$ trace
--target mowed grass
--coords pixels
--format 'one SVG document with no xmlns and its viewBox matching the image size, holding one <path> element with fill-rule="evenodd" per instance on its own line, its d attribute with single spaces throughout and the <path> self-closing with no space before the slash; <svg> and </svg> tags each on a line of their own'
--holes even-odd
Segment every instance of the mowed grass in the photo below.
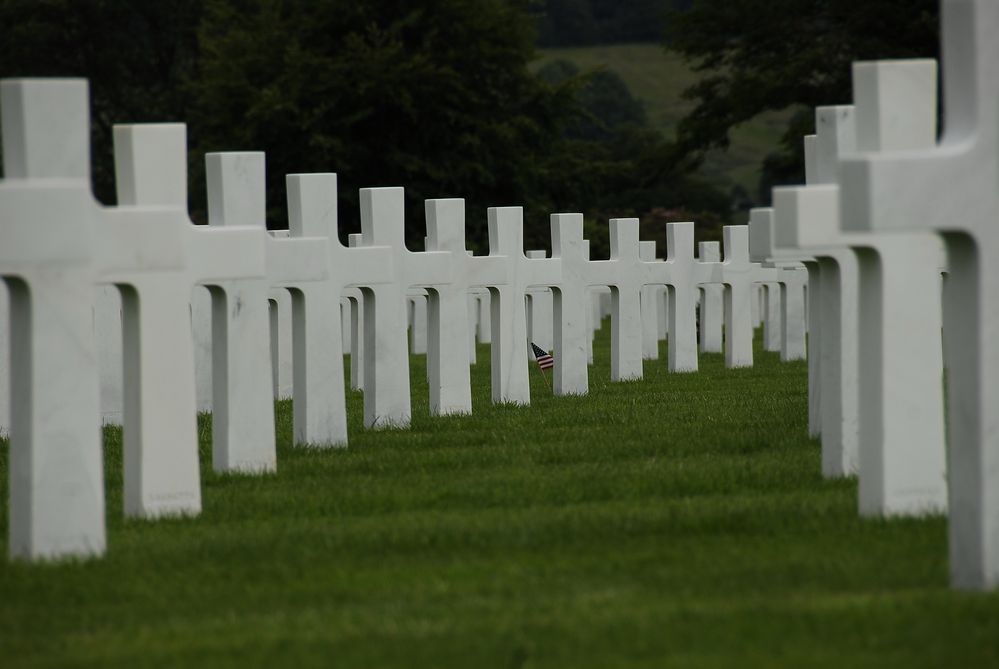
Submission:
<svg viewBox="0 0 999 669">
<path fill-rule="evenodd" d="M 614 72 L 620 76 L 634 97 L 643 103 L 650 125 L 671 139 L 675 137 L 677 122 L 694 108 L 695 102 L 682 98 L 682 93 L 700 78 L 677 54 L 668 52 L 659 44 L 621 44 L 541 50 L 532 68 L 537 69 L 554 60 L 568 60 L 584 71 L 601 68 Z M 751 195 L 756 195 L 762 161 L 769 154 L 779 149 L 779 140 L 786 127 L 791 112 L 784 110 L 764 113 L 734 128 L 730 135 L 731 143 L 727 150 L 714 150 L 709 152 L 701 169 L 704 176 L 725 192 L 738 184 Z"/>
<path fill-rule="evenodd" d="M 722 355 L 702 355 L 699 374 L 669 375 L 664 360 L 647 362 L 644 381 L 609 383 L 609 325 L 598 337 L 589 396 L 553 398 L 533 367 L 531 407 L 493 406 L 489 400 L 488 348 L 480 346 L 473 372 L 474 416 L 429 418 L 423 356 L 413 356 L 414 416 L 412 430 L 371 432 L 360 428 L 361 397 L 350 394 L 351 446 L 341 451 L 292 447 L 290 403 L 278 402 L 279 472 L 268 476 L 221 476 L 211 472 L 207 422 L 202 420 L 203 514 L 196 518 L 143 522 L 122 519 L 120 431 L 107 430 L 109 551 L 102 560 L 31 565 L 0 560 L 0 667 L 48 666 L 629 667 L 811 666 L 850 667 L 995 666 L 999 661 L 999 596 L 951 592 L 947 587 L 945 519 L 881 521 L 857 519 L 855 480 L 824 481 L 819 474 L 819 446 L 806 435 L 806 366 L 757 350 L 754 369 L 725 370 Z M 7 471 L 3 471 L 0 497 L 6 505 Z"/>
</svg>

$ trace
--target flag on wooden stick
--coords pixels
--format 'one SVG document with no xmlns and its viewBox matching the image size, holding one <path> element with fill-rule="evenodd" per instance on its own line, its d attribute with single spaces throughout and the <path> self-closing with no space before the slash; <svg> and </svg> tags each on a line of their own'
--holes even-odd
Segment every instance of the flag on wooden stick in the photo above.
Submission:
<svg viewBox="0 0 999 669">
<path fill-rule="evenodd" d="M 541 370 L 546 370 L 554 367 L 554 357 L 532 342 L 531 345 L 538 365 Z"/>
</svg>

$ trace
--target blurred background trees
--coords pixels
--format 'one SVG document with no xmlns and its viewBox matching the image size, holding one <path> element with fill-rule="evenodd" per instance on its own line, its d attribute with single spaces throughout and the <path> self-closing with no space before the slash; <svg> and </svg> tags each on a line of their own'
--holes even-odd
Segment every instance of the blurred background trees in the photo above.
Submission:
<svg viewBox="0 0 999 669">
<path fill-rule="evenodd" d="M 193 218 L 205 222 L 204 152 L 224 150 L 262 150 L 268 154 L 268 226 L 285 227 L 285 173 L 334 170 L 339 176 L 341 236 L 358 229 L 358 188 L 399 184 L 407 189 L 407 243 L 422 249 L 424 198 L 465 197 L 469 248 L 486 250 L 486 206 L 524 205 L 527 248 L 548 248 L 550 212 L 583 211 L 595 255 L 607 257 L 606 219 L 631 215 L 642 218 L 644 237 L 660 240 L 666 220 L 696 220 L 700 239 L 718 239 L 721 224 L 744 221 L 739 211 L 768 202 L 770 185 L 801 180 L 800 136 L 811 129 L 810 106 L 849 102 L 849 63 L 855 59 L 937 55 L 936 0 L 253 0 L 0 0 L 0 76 L 86 76 L 91 84 L 95 192 L 106 204 L 115 202 L 109 128 L 115 123 L 181 120 L 188 123 Z"/>
</svg>

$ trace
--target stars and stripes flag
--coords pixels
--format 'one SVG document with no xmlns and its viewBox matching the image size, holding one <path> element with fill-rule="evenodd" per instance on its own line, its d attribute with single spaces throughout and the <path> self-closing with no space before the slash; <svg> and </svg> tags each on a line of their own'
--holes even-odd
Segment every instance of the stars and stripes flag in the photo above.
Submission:
<svg viewBox="0 0 999 669">
<path fill-rule="evenodd" d="M 531 346 L 538 365 L 541 370 L 546 370 L 554 367 L 554 357 L 532 342 Z"/>
</svg>

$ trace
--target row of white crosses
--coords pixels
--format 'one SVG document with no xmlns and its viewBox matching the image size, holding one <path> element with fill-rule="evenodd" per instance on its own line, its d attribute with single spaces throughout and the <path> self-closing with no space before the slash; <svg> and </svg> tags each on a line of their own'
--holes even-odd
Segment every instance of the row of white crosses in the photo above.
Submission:
<svg viewBox="0 0 999 669">
<path fill-rule="evenodd" d="M 877 134 L 858 132 L 861 153 L 841 159 L 843 227 L 853 233 L 916 234 L 923 232 L 940 233 L 946 244 L 948 261 L 943 318 L 947 381 L 950 566 L 952 584 L 961 588 L 984 589 L 999 586 L 999 414 L 995 409 L 999 392 L 999 348 L 995 345 L 999 324 L 999 274 L 991 255 L 999 249 L 999 39 L 999 4 L 988 0 L 947 0 L 942 3 L 942 41 L 945 126 L 941 141 L 932 136 L 878 146 L 878 139 L 897 140 L 892 136 L 897 116 L 887 116 L 896 102 L 909 113 L 910 105 L 931 119 L 936 110 L 935 96 L 926 96 L 926 87 L 890 75 L 892 63 L 871 64 L 860 70 L 854 95 L 869 97 L 876 108 L 859 116 L 860 123 L 878 119 Z"/>
<path fill-rule="evenodd" d="M 840 156 L 879 146 L 858 144 L 859 137 L 878 138 L 862 125 L 898 116 L 893 123 L 893 136 L 882 136 L 879 144 L 933 141 L 935 128 L 925 120 L 926 106 L 913 106 L 908 99 L 904 108 L 888 109 L 895 101 L 870 99 L 866 88 L 856 86 L 856 107 L 827 107 L 816 110 L 817 136 L 806 138 L 808 186 L 774 189 L 774 214 L 777 249 L 797 249 L 818 258 L 817 294 L 810 304 L 816 312 L 812 343 L 819 353 L 811 363 L 819 381 L 817 396 L 821 406 L 818 421 L 823 447 L 823 473 L 832 476 L 860 473 L 860 512 L 866 515 L 916 514 L 946 509 L 943 379 L 941 331 L 941 242 L 933 234 L 859 235 L 841 232 L 836 164 Z M 908 83 L 932 97 L 936 71 L 931 61 L 857 66 L 855 73 L 858 79 L 873 75 Z"/>
<path fill-rule="evenodd" d="M 591 262 L 578 213 L 552 216 L 553 256 L 529 258 L 523 253 L 523 214 L 519 206 L 488 209 L 490 255 L 472 257 L 465 249 L 463 200 L 427 201 L 427 252 L 411 252 L 405 247 L 402 188 L 374 188 L 361 190 L 361 235 L 345 248 L 338 239 L 336 174 L 300 174 L 287 176 L 289 233 L 276 235 L 266 232 L 263 153 L 218 153 L 206 155 L 209 226 L 193 226 L 187 214 L 186 133 L 182 123 L 114 127 L 118 206 L 100 207 L 90 192 L 87 87 L 81 80 L 10 80 L 1 85 L 5 179 L 0 184 L 0 273 L 9 288 L 11 331 L 11 556 L 31 558 L 103 553 L 105 544 L 98 371 L 93 318 L 94 286 L 113 285 L 121 293 L 125 513 L 140 517 L 199 513 L 201 504 L 195 415 L 198 408 L 212 408 L 214 468 L 220 471 L 264 472 L 276 470 L 271 304 L 290 303 L 295 442 L 323 447 L 347 444 L 340 296 L 354 296 L 358 374 L 352 384 L 364 390 L 364 422 L 367 427 L 405 427 L 410 420 L 406 301 L 414 288 L 426 290 L 431 413 L 438 415 L 470 412 L 468 295 L 488 289 L 493 401 L 525 404 L 530 402 L 525 297 L 534 288 L 550 288 L 553 302 L 556 394 L 587 393 L 588 342 L 592 339 L 590 286 L 609 286 L 613 293 L 613 378 L 642 377 L 641 293 L 649 285 L 669 289 L 670 370 L 696 371 L 695 308 L 698 284 L 725 285 L 726 361 L 732 367 L 752 364 L 750 301 L 754 281 L 775 281 L 774 272 L 750 261 L 746 226 L 725 228 L 725 262 L 700 263 L 693 259 L 693 223 L 669 224 L 667 260 L 657 262 L 650 246 L 643 260 L 636 219 L 612 220 L 612 258 Z M 191 323 L 205 307 L 211 311 L 210 355 L 211 398 L 199 397 Z"/>
<path fill-rule="evenodd" d="M 995 345 L 999 278 L 988 255 L 999 247 L 999 31 L 999 4 L 989 0 L 946 0 L 942 3 L 943 49 L 946 125 L 941 140 L 937 139 L 937 73 L 934 61 L 885 61 L 853 64 L 853 106 L 819 108 L 816 112 L 817 136 L 806 138 L 807 187 L 774 189 L 775 255 L 795 254 L 809 265 L 812 293 L 809 306 L 813 354 L 809 365 L 819 408 L 809 425 L 822 436 L 824 472 L 829 476 L 859 472 L 859 508 L 863 515 L 901 515 L 948 510 L 951 582 L 956 588 L 989 589 L 999 584 L 999 418 L 995 409 L 999 383 L 999 354 Z M 763 222 L 768 212 L 754 213 Z"/>
</svg>

